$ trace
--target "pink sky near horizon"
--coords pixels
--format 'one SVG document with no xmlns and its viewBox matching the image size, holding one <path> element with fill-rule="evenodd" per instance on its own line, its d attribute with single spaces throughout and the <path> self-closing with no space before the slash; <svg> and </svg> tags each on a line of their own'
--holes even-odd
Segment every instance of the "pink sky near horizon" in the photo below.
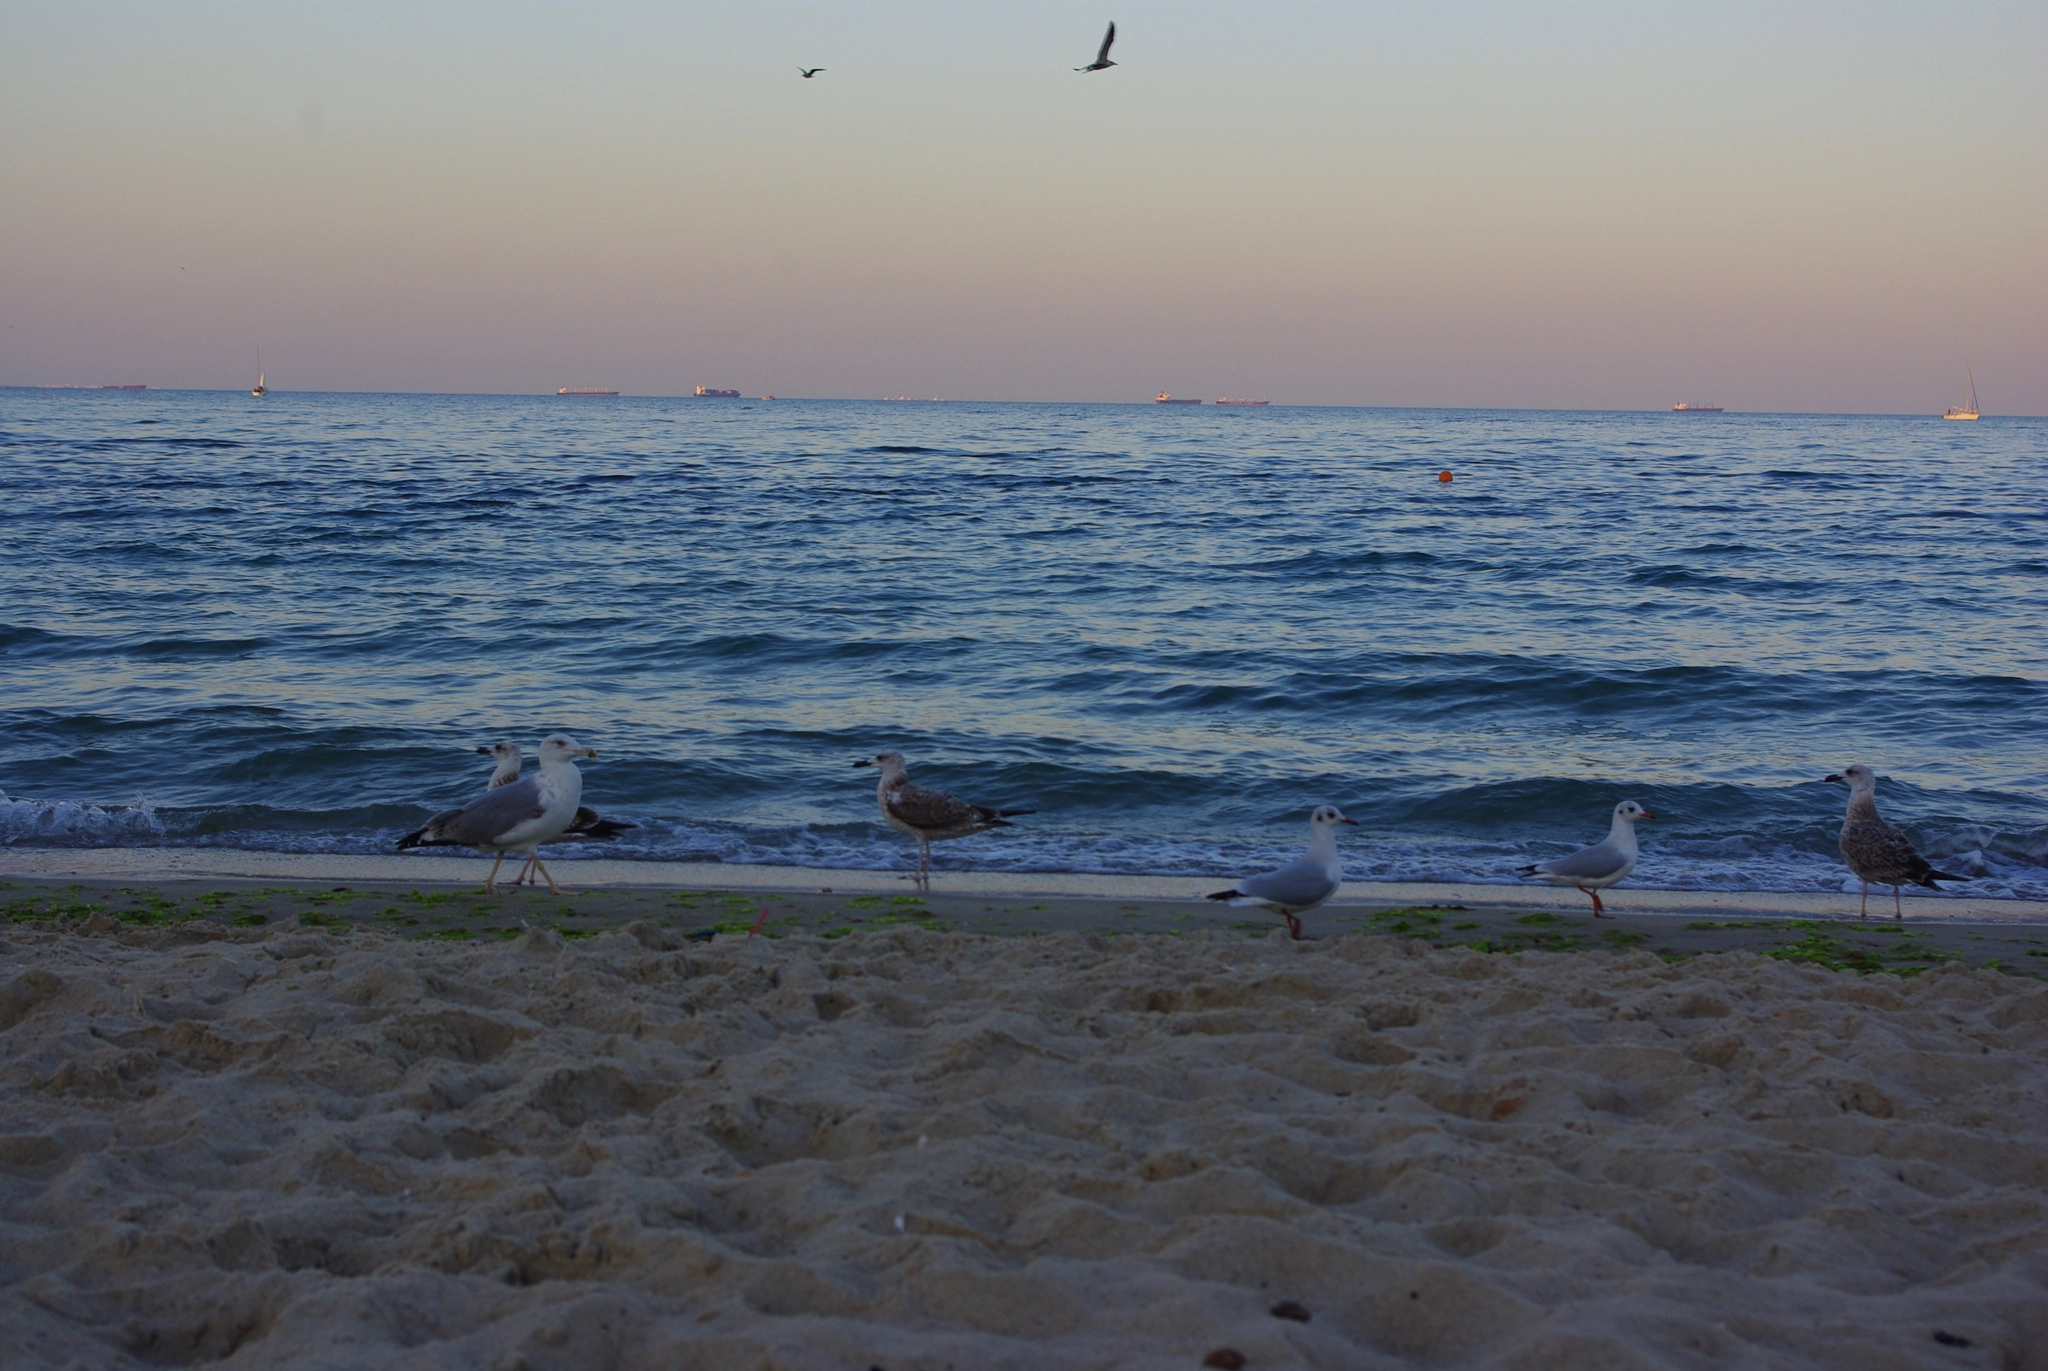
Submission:
<svg viewBox="0 0 2048 1371">
<path fill-rule="evenodd" d="M 0 383 L 245 387 L 258 349 L 278 389 L 534 392 L 577 383 L 672 395 L 701 383 L 788 395 L 1141 401 L 1157 390 L 1311 403 L 1659 409 L 1681 398 L 1761 411 L 1940 412 L 1971 364 L 1986 413 L 2048 414 L 2048 103 L 2037 93 L 2048 9 L 1990 4 L 1960 18 L 1871 5 L 1732 6 L 1710 17 L 1638 6 L 1221 6 L 850 7 L 795 3 L 736 12 L 693 5 L 361 7 L 280 14 L 262 5 L 10 7 L 0 69 Z M 1114 12 L 1117 69 L 1078 76 Z"/>
</svg>

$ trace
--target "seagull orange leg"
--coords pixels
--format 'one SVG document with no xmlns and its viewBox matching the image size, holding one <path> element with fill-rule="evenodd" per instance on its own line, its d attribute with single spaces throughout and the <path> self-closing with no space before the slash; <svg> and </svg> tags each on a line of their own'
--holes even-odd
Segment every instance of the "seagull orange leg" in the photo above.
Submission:
<svg viewBox="0 0 2048 1371">
<path fill-rule="evenodd" d="M 1603 905 L 1597 892 L 1580 885 L 1579 890 L 1591 897 L 1595 918 L 1609 918 L 1614 917 L 1605 914 Z"/>
<path fill-rule="evenodd" d="M 1291 911 L 1282 908 L 1281 912 L 1286 921 L 1292 940 L 1302 940 L 1301 924 L 1298 917 Z"/>
<path fill-rule="evenodd" d="M 487 894 L 495 895 L 495 879 L 503 859 L 504 853 L 500 850 L 485 883 L 485 890 Z"/>
<path fill-rule="evenodd" d="M 1862 882 L 1862 896 L 1859 911 L 1859 918 L 1867 918 L 1867 907 L 1868 881 Z"/>
</svg>

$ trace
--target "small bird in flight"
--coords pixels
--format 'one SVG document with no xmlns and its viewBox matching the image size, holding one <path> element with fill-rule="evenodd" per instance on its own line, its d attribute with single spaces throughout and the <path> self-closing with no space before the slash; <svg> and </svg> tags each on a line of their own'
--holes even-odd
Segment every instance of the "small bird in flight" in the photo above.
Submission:
<svg viewBox="0 0 2048 1371">
<path fill-rule="evenodd" d="M 1116 27 L 1113 21 L 1109 24 L 1095 61 L 1091 64 L 1082 68 L 1076 68 L 1075 71 L 1090 72 L 1106 69 L 1117 64 L 1111 60 L 1108 55 L 1116 37 Z"/>
<path fill-rule="evenodd" d="M 804 79 L 811 79 L 825 68 L 811 68 L 809 69 L 799 68 L 800 74 Z"/>
</svg>

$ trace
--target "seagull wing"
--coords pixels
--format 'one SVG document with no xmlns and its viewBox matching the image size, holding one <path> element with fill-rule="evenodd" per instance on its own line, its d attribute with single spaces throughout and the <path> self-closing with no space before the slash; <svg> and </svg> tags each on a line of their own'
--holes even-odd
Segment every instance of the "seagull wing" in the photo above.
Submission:
<svg viewBox="0 0 2048 1371">
<path fill-rule="evenodd" d="M 1236 894 L 1246 899 L 1297 910 L 1319 905 L 1337 890 L 1338 883 L 1331 880 L 1328 867 L 1322 863 L 1303 858 L 1270 872 L 1243 880 L 1235 888 Z"/>
<path fill-rule="evenodd" d="M 415 846 L 438 845 L 476 846 L 490 845 L 522 824 L 541 817 L 547 810 L 540 797 L 538 778 L 531 776 L 486 793 L 459 809 L 437 814 L 420 830 L 400 841 L 401 849 Z"/>
<path fill-rule="evenodd" d="M 958 834 L 970 834 L 979 828 L 992 828 L 1004 821 L 1004 816 L 987 805 L 975 805 L 910 780 L 889 792 L 889 814 L 922 833 L 935 838 L 949 838 Z"/>
<path fill-rule="evenodd" d="M 1116 27 L 1114 21 L 1110 21 L 1105 36 L 1100 47 L 1096 61 L 1100 63 L 1108 61 L 1108 55 L 1116 37 Z"/>
<path fill-rule="evenodd" d="M 1566 880 L 1578 881 L 1597 880 L 1612 876 L 1630 863 L 1627 855 L 1611 842 L 1603 842 L 1537 865 L 1530 869 L 1536 873 Z"/>
</svg>

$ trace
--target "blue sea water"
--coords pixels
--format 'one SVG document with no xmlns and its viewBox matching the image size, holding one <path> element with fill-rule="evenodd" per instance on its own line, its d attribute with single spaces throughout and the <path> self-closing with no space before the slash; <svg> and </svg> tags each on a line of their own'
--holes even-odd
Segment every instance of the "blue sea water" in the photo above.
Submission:
<svg viewBox="0 0 2048 1371">
<path fill-rule="evenodd" d="M 563 729 L 596 747 L 585 802 L 640 825 L 605 856 L 907 869 L 909 844 L 879 824 L 861 755 L 899 747 L 919 779 L 985 802 L 1038 808 L 1014 829 L 938 848 L 939 868 L 1232 875 L 1291 853 L 1316 802 L 1342 805 L 1352 878 L 1509 881 L 1516 866 L 1602 836 L 1614 802 L 1634 797 L 1656 813 L 1633 884 L 1704 889 L 1835 890 L 1851 884 L 1833 848 L 1845 792 L 1820 778 L 1858 760 L 1879 772 L 1882 810 L 1977 893 L 2048 899 L 2048 423 L 2031 420 L 1131 406 L 0 390 L 0 843 L 18 846 L 205 846 L 344 853 L 388 851 L 399 834 L 479 791 L 490 764 L 473 747 Z"/>
</svg>

